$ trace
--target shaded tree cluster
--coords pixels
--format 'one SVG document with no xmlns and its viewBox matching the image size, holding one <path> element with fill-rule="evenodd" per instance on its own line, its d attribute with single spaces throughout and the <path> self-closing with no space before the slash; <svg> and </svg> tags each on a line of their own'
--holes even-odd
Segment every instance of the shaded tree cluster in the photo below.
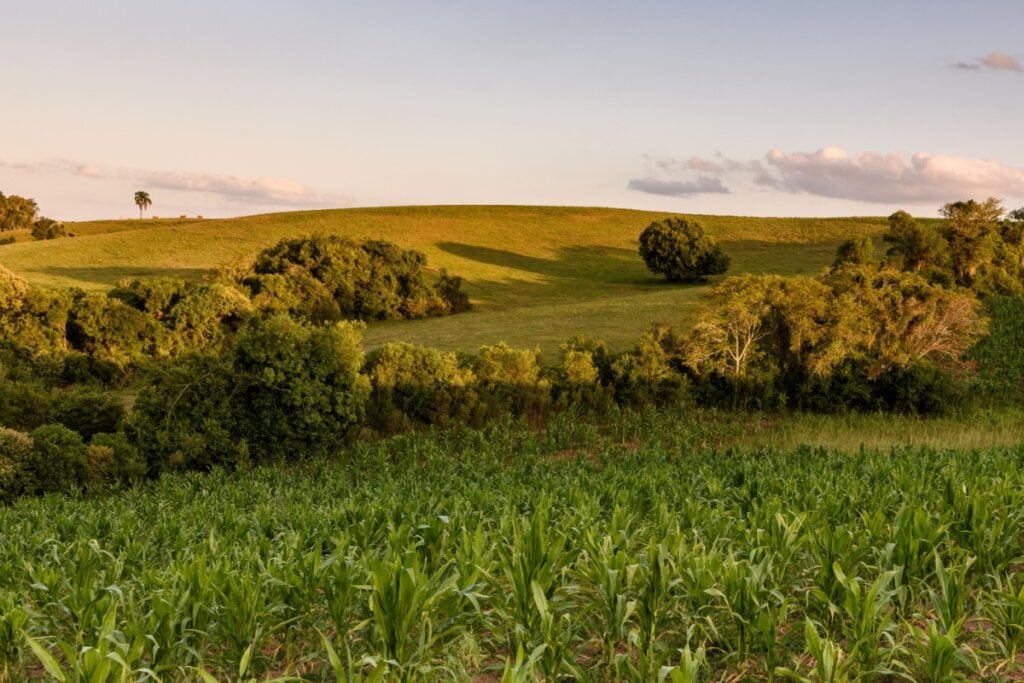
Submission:
<svg viewBox="0 0 1024 683">
<path fill-rule="evenodd" d="M 250 270 L 239 280 L 249 291 L 256 309 L 273 313 L 282 312 L 315 322 L 355 319 L 367 321 L 436 317 L 465 311 L 470 308 L 469 298 L 461 288 L 462 280 L 442 270 L 438 278 L 431 280 L 425 271 L 426 257 L 420 252 L 402 249 L 392 243 L 376 240 L 359 243 L 336 235 L 320 235 L 312 237 L 283 241 L 259 253 Z"/>
<path fill-rule="evenodd" d="M 709 275 L 722 274 L 728 270 L 730 259 L 697 222 L 683 218 L 669 218 L 651 224 L 641 234 L 639 240 L 639 253 L 650 271 L 664 275 L 669 282 L 686 283 L 704 283 Z"/>
<path fill-rule="evenodd" d="M 417 252 L 403 250 L 387 242 L 356 243 L 342 238 L 317 237 L 285 241 L 261 252 L 244 276 L 211 281 L 193 282 L 172 278 L 122 280 L 107 294 L 90 294 L 78 289 L 55 291 L 30 286 L 25 280 L 0 266 L 0 331 L 9 342 L 39 356 L 81 352 L 122 371 L 149 360 L 170 358 L 189 353 L 219 353 L 248 318 L 286 314 L 316 324 L 351 319 L 380 320 L 444 315 L 467 310 L 470 304 L 459 277 L 443 272 L 431 281 L 424 270 L 425 258 Z"/>
</svg>

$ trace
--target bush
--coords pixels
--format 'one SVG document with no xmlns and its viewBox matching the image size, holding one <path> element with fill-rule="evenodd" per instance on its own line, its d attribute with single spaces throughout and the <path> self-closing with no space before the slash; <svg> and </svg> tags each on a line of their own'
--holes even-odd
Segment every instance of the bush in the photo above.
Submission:
<svg viewBox="0 0 1024 683">
<path fill-rule="evenodd" d="M 469 417 L 476 402 L 473 372 L 460 367 L 455 354 L 403 343 L 391 343 L 369 354 L 364 366 L 364 372 L 370 381 L 372 389 L 367 409 L 368 424 L 375 429 L 384 432 L 397 432 L 419 425 L 445 425 L 464 421 Z"/>
<path fill-rule="evenodd" d="M 50 421 L 61 424 L 77 432 L 86 440 L 92 439 L 94 434 L 119 431 L 125 416 L 125 407 L 115 396 L 108 392 L 102 392 L 94 389 L 76 388 L 57 395 L 50 412 Z"/>
<path fill-rule="evenodd" d="M 254 305 L 261 310 L 272 313 L 285 312 L 317 323 L 337 321 L 341 319 L 390 320 L 440 316 L 469 309 L 469 299 L 461 290 L 462 279 L 443 272 L 438 282 L 428 283 L 424 270 L 426 259 L 424 254 L 382 241 L 357 242 L 335 235 L 321 235 L 302 239 L 285 240 L 261 252 L 248 273 L 242 276 L 241 281 L 251 293 Z"/>
<path fill-rule="evenodd" d="M 832 267 L 839 267 L 844 264 L 863 265 L 871 264 L 875 262 L 875 249 L 873 241 L 869 236 L 861 236 L 848 239 L 837 247 L 836 257 Z"/>
<path fill-rule="evenodd" d="M 99 359 L 109 361 L 122 368 L 145 358 L 156 356 L 162 345 L 163 330 L 157 320 L 118 299 L 100 295 L 88 295 L 79 298 L 72 308 L 67 327 L 67 337 L 72 347 Z"/>
<path fill-rule="evenodd" d="M 37 428 L 28 434 L 33 444 L 24 471 L 24 493 L 30 495 L 55 492 L 60 493 L 69 492 L 80 489 L 86 478 L 87 467 L 86 448 L 80 435 L 62 425 L 50 424 Z"/>
<path fill-rule="evenodd" d="M 989 334 L 984 338 L 969 352 L 969 356 L 978 366 L 977 388 L 987 400 L 997 403 L 1024 401 L 1024 297 L 993 296 L 986 300 L 986 309 L 990 316 Z"/>
<path fill-rule="evenodd" d="M 151 476 L 170 470 L 208 470 L 217 465 L 232 467 L 247 459 L 247 445 L 240 440 L 241 431 L 236 424 L 235 405 L 236 379 L 226 357 L 187 357 L 165 366 L 149 385 L 139 393 L 125 429 L 128 439 Z"/>
<path fill-rule="evenodd" d="M 640 235 L 640 254 L 649 269 L 656 273 L 663 274 L 669 282 L 694 283 L 706 281 L 707 276 L 726 272 L 731 260 L 712 239 L 707 236 L 699 224 L 691 220 L 679 218 L 670 218 L 663 221 L 651 223 Z"/>
<path fill-rule="evenodd" d="M 91 440 L 86 452 L 87 460 L 87 472 L 90 480 L 96 482 L 109 482 L 126 483 L 141 480 L 146 474 L 147 468 L 145 460 L 123 432 L 96 434 Z"/>
<path fill-rule="evenodd" d="M 551 406 L 551 383 L 542 375 L 538 352 L 512 348 L 503 343 L 482 347 L 472 362 L 477 382 L 479 401 L 475 416 L 478 421 L 488 421 L 514 415 L 537 419 L 547 414 Z"/>
<path fill-rule="evenodd" d="M 556 382 L 553 388 L 555 406 L 560 410 L 571 409 L 598 412 L 605 412 L 615 404 L 614 386 L 608 382 L 603 382 L 600 364 L 607 354 L 607 350 L 602 344 L 592 344 L 582 338 L 577 337 L 562 345 L 562 361 L 556 375 Z"/>
<path fill-rule="evenodd" d="M 362 325 L 352 323 L 340 323 L 319 327 L 301 324 L 285 316 L 276 316 L 264 321 L 255 321 L 239 333 L 232 352 L 232 373 L 238 388 L 235 400 L 239 438 L 245 439 L 255 461 L 288 460 L 301 457 L 333 454 L 361 422 L 369 392 L 369 382 L 359 373 L 362 363 L 360 344 Z"/>
<path fill-rule="evenodd" d="M 28 435 L 22 432 L 0 427 L 0 502 L 9 502 L 24 493 L 25 484 L 24 473 L 31 456 L 32 440 Z"/>
<path fill-rule="evenodd" d="M 48 240 L 66 236 L 66 230 L 64 224 L 49 218 L 41 217 L 33 225 L 31 232 L 31 236 L 36 240 Z"/>
<path fill-rule="evenodd" d="M 686 400 L 689 395 L 689 383 L 686 377 L 676 370 L 671 364 L 669 350 L 674 342 L 671 332 L 663 328 L 657 328 L 644 334 L 632 351 L 620 355 L 612 365 L 615 381 L 615 396 L 619 403 L 637 406 L 652 405 L 663 405 Z"/>
<path fill-rule="evenodd" d="M 49 422 L 53 401 L 53 394 L 39 383 L 18 381 L 14 382 L 0 380 L 0 425 L 21 429 L 30 430 Z"/>
</svg>

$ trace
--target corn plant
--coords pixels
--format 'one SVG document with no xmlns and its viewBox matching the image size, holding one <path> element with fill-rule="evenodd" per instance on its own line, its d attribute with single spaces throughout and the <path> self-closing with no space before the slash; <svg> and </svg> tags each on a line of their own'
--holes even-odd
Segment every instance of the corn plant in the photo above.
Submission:
<svg viewBox="0 0 1024 683">
<path fill-rule="evenodd" d="M 434 646 L 450 641 L 457 633 L 457 615 L 462 606 L 460 597 L 454 589 L 457 583 L 457 575 L 451 571 L 450 563 L 441 566 L 430 575 L 423 570 L 420 555 L 409 551 L 386 558 L 371 560 L 369 564 L 369 599 L 372 624 L 372 643 L 378 657 L 402 680 L 412 680 L 432 670 Z"/>
<path fill-rule="evenodd" d="M 805 649 L 813 665 L 808 675 L 803 675 L 795 670 L 782 667 L 776 668 L 775 674 L 802 683 L 844 683 L 849 680 L 850 660 L 846 659 L 842 650 L 837 643 L 821 636 L 813 623 L 809 619 L 805 624 Z"/>
<path fill-rule="evenodd" d="M 1016 664 L 1018 654 L 1024 644 L 1024 583 L 1018 574 L 1004 580 L 997 576 L 995 578 L 995 588 L 986 601 L 987 606 L 984 612 L 992 625 L 990 635 L 1005 664 Z"/>
<path fill-rule="evenodd" d="M 857 662 L 861 676 L 883 675 L 893 673 L 887 662 L 896 644 L 897 625 L 893 620 L 892 602 L 895 592 L 891 587 L 897 575 L 895 571 L 881 573 L 865 590 L 861 581 L 856 577 L 848 577 L 837 562 L 832 569 L 843 590 L 842 603 L 837 607 L 842 614 L 841 631 L 846 639 L 849 658 Z"/>
</svg>

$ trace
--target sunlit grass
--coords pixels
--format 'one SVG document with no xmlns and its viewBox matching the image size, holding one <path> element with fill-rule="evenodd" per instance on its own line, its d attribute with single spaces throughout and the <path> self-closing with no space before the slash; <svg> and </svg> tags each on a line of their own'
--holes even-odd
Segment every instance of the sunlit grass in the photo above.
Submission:
<svg viewBox="0 0 1024 683">
<path fill-rule="evenodd" d="M 320 233 L 342 234 L 357 239 L 384 239 L 426 253 L 430 269 L 445 268 L 464 277 L 476 311 L 448 319 L 371 326 L 366 335 L 367 346 L 403 339 L 448 349 L 470 349 L 502 340 L 514 345 L 555 353 L 559 343 L 577 334 L 608 340 L 615 348 L 627 345 L 651 322 L 685 323 L 705 298 L 706 286 L 669 286 L 647 270 L 637 253 L 637 236 L 651 222 L 671 214 L 614 209 L 560 207 L 440 206 L 333 210 L 280 213 L 229 219 L 138 219 L 68 224 L 75 237 L 37 243 L 23 242 L 0 247 L 0 263 L 38 285 L 50 287 L 76 286 L 91 291 L 104 291 L 120 278 L 169 276 L 199 278 L 220 267 L 246 259 L 283 238 Z M 827 219 L 696 216 L 733 258 L 732 273 L 770 272 L 788 275 L 817 273 L 832 260 L 837 243 L 853 235 L 879 235 L 886 225 L 883 218 L 837 218 Z"/>
</svg>

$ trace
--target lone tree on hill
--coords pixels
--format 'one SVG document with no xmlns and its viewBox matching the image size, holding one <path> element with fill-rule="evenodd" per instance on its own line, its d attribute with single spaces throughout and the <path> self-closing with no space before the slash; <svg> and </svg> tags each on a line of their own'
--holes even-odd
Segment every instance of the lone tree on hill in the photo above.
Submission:
<svg viewBox="0 0 1024 683">
<path fill-rule="evenodd" d="M 140 213 L 140 219 L 142 218 L 144 209 L 146 209 L 153 203 L 147 191 L 136 191 L 134 197 L 134 203 L 138 206 Z"/>
<path fill-rule="evenodd" d="M 707 235 L 697 222 L 680 218 L 669 218 L 663 221 L 654 222 L 641 233 L 639 251 L 648 268 L 654 272 L 664 274 L 668 281 L 686 283 L 704 282 L 708 275 L 722 274 L 729 268 L 730 260 L 717 243 Z"/>
</svg>

